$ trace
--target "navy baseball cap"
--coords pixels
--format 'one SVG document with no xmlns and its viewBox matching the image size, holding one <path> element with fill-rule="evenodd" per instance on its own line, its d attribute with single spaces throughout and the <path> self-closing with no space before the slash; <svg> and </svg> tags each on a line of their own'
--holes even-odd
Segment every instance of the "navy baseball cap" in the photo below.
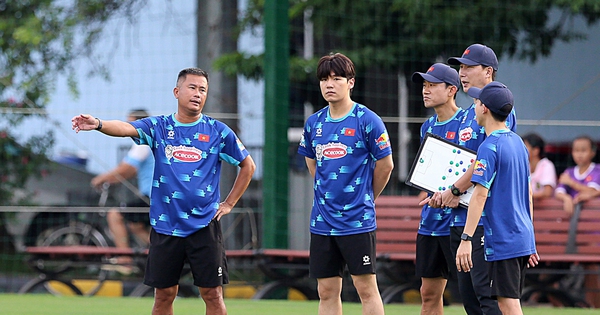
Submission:
<svg viewBox="0 0 600 315">
<path fill-rule="evenodd" d="M 496 72 L 498 69 L 498 60 L 493 50 L 487 46 L 480 44 L 473 44 L 466 49 L 463 53 L 462 57 L 452 57 L 448 59 L 448 63 L 452 65 L 458 65 L 463 64 L 471 66 L 480 65 L 492 67 Z"/>
<path fill-rule="evenodd" d="M 509 115 L 513 108 L 514 104 L 513 94 L 508 88 L 507 86 L 497 81 L 493 81 L 481 89 L 474 87 L 469 88 L 467 94 L 472 97 L 478 99 L 488 108 L 493 112 L 505 116 Z"/>
<path fill-rule="evenodd" d="M 441 63 L 435 63 L 428 69 L 426 73 L 417 72 L 413 73 L 411 80 L 416 83 L 423 82 L 423 80 L 434 83 L 445 83 L 456 86 L 458 88 L 461 86 L 459 76 L 457 71 L 449 66 L 445 64 Z"/>
</svg>

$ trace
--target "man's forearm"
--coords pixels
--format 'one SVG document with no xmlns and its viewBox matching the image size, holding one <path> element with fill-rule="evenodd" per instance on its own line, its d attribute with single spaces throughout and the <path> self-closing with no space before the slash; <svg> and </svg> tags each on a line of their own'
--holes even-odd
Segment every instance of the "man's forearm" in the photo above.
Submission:
<svg viewBox="0 0 600 315">
<path fill-rule="evenodd" d="M 379 196 L 389 181 L 394 166 L 393 161 L 391 155 L 390 155 L 376 162 L 376 165 L 373 174 L 373 192 L 375 200 Z"/>
<path fill-rule="evenodd" d="M 245 160 L 240 164 L 240 170 L 233 185 L 231 190 L 227 197 L 225 198 L 224 202 L 228 204 L 229 206 L 234 207 L 235 205 L 244 193 L 249 185 L 256 167 L 254 162 L 251 156 L 247 156 Z"/>
<path fill-rule="evenodd" d="M 463 192 L 469 189 L 472 185 L 471 180 L 474 169 L 474 162 L 467 170 L 454 184 L 454 186 L 458 188 L 461 192 Z"/>
<path fill-rule="evenodd" d="M 130 123 L 118 120 L 101 120 L 102 127 L 99 131 L 107 135 L 118 137 L 138 137 L 138 132 Z"/>
</svg>

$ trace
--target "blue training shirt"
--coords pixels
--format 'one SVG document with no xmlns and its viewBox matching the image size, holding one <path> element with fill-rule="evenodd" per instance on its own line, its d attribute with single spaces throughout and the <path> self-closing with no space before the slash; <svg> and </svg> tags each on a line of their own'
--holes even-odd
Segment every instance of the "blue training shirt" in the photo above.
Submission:
<svg viewBox="0 0 600 315">
<path fill-rule="evenodd" d="M 473 104 L 464 112 L 459 129 L 459 140 L 458 144 L 476 152 L 481 144 L 486 139 L 486 135 L 484 127 L 478 125 L 476 121 L 475 104 Z M 457 208 L 452 209 L 452 216 L 451 227 L 464 227 L 466 222 L 467 210 L 464 206 L 460 206 Z M 516 113 L 513 107 L 513 109 L 505 121 L 506 127 L 515 133 L 517 128 L 516 119 Z M 478 225 L 482 225 L 481 220 Z"/>
<path fill-rule="evenodd" d="M 451 208 L 434 208 L 427 204 L 422 207 L 420 226 L 419 224 L 418 234 L 429 236 L 450 236 Z M 420 131 L 421 143 L 427 133 L 431 133 L 440 136 L 449 141 L 454 143 L 458 143 L 458 135 L 457 131 L 462 117 L 464 113 L 463 109 L 459 108 L 450 119 L 439 123 L 437 114 L 432 116 L 422 124 Z"/>
<path fill-rule="evenodd" d="M 137 173 L 137 185 L 140 192 L 141 193 L 146 196 L 150 196 L 151 193 L 152 179 L 154 168 L 154 157 L 151 150 L 148 146 L 144 145 L 133 144 L 123 161 L 124 162 L 134 167 Z"/>
<path fill-rule="evenodd" d="M 483 186 L 489 189 L 488 197 L 484 206 L 483 218 L 485 242 L 485 257 L 487 261 L 496 261 L 531 255 L 536 252 L 533 225 L 530 213 L 529 190 L 530 170 L 527 150 L 520 136 L 510 130 L 498 130 L 491 133 L 481 145 L 478 151 L 472 182 Z"/>
<path fill-rule="evenodd" d="M 329 105 L 307 118 L 297 153 L 316 161 L 314 184 L 314 197 L 310 220 L 310 233 L 322 235 L 350 235 L 374 231 L 376 227 L 373 187 L 373 171 L 377 160 L 392 154 L 388 133 L 382 120 L 378 115 L 363 105 L 355 103 L 352 109 L 346 116 L 339 119 L 332 119 L 329 115 Z"/>
<path fill-rule="evenodd" d="M 185 237 L 208 225 L 213 218 L 219 206 L 220 200 L 219 180 L 222 160 L 236 166 L 248 156 L 247 150 L 232 130 L 223 123 L 203 114 L 196 122 L 185 124 L 178 122 L 172 113 L 171 115 L 155 116 L 138 120 L 130 123 L 138 130 L 139 138 L 132 139 L 137 143 L 149 145 L 153 152 L 155 163 L 152 186 L 150 213 L 150 223 L 157 233 L 181 237 Z"/>
</svg>

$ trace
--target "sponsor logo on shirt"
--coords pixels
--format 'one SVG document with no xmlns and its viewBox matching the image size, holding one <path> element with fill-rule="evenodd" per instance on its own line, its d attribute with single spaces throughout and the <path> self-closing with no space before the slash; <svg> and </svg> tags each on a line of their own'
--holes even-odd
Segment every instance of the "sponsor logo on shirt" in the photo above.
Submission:
<svg viewBox="0 0 600 315">
<path fill-rule="evenodd" d="M 318 128 L 316 129 L 316 133 L 315 137 L 321 137 L 322 135 L 322 128 Z"/>
<path fill-rule="evenodd" d="M 175 159 L 184 162 L 199 162 L 202 158 L 202 151 L 196 148 L 182 145 L 178 146 L 167 145 L 165 149 L 165 154 L 168 159 L 174 158 Z"/>
<path fill-rule="evenodd" d="M 301 138 L 299 144 L 300 146 L 305 148 L 306 147 L 306 143 L 304 133 L 304 131 L 301 136 Z"/>
<path fill-rule="evenodd" d="M 467 127 L 467 128 L 460 130 L 459 133 L 460 141 L 466 142 L 472 138 L 473 129 L 471 127 Z"/>
<path fill-rule="evenodd" d="M 239 150 L 241 150 L 241 151 L 245 150 L 245 147 L 239 138 L 236 137 L 236 142 L 238 146 Z"/>
<path fill-rule="evenodd" d="M 388 136 L 387 132 L 383 132 L 376 141 L 377 144 L 380 149 L 382 150 L 390 146 L 389 136 Z"/>
<path fill-rule="evenodd" d="M 175 132 L 173 130 L 169 130 L 167 133 L 167 139 L 174 139 Z"/>
<path fill-rule="evenodd" d="M 484 172 L 486 169 L 486 164 L 485 160 L 477 160 L 475 166 L 473 174 L 475 175 L 482 176 Z"/>
<path fill-rule="evenodd" d="M 315 148 L 316 154 L 316 158 L 320 161 L 324 157 L 330 159 L 338 159 L 343 157 L 347 155 L 347 146 L 342 143 L 329 143 L 327 144 L 318 144 Z"/>
</svg>

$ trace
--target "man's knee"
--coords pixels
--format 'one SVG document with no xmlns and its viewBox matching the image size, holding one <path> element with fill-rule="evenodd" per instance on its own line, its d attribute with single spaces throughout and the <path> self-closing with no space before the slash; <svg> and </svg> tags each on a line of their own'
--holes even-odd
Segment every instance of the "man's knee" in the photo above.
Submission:
<svg viewBox="0 0 600 315">
<path fill-rule="evenodd" d="M 219 287 L 207 288 L 200 288 L 200 294 L 205 303 L 220 303 L 223 299 L 223 295 L 222 286 L 217 286 Z"/>
<path fill-rule="evenodd" d="M 178 286 L 171 286 L 173 287 L 163 288 L 156 288 L 155 291 L 155 301 L 158 303 L 165 304 L 163 303 L 171 304 L 174 300 L 177 294 Z"/>
<path fill-rule="evenodd" d="M 338 299 L 341 295 L 342 283 L 342 279 L 338 277 L 334 277 L 330 278 L 318 279 L 318 284 L 317 288 L 320 300 L 334 299 Z"/>
</svg>

